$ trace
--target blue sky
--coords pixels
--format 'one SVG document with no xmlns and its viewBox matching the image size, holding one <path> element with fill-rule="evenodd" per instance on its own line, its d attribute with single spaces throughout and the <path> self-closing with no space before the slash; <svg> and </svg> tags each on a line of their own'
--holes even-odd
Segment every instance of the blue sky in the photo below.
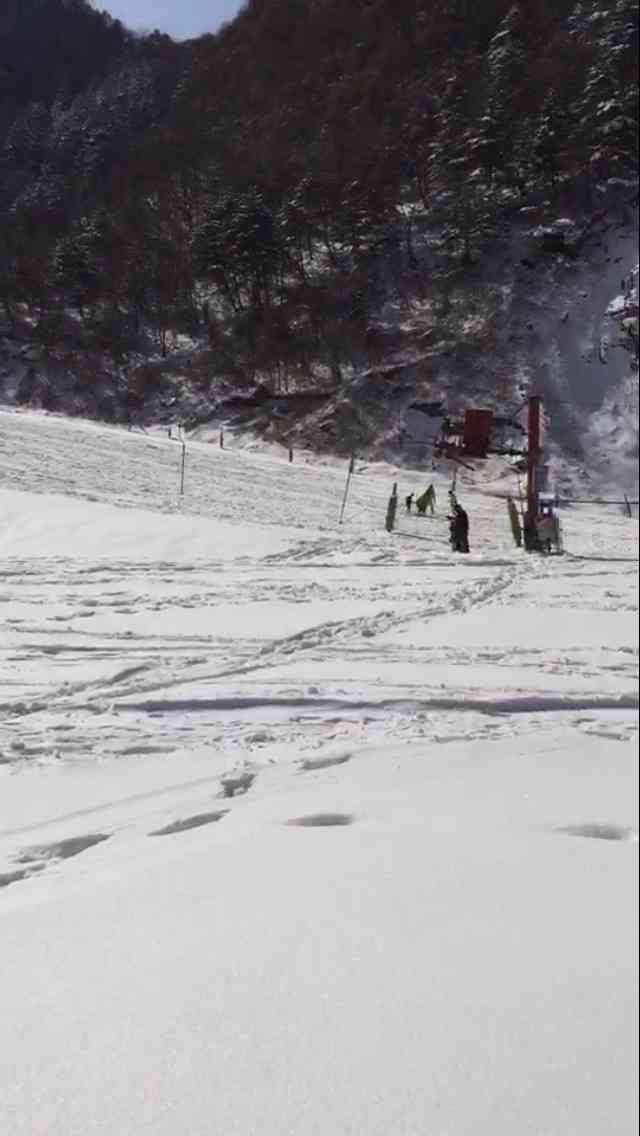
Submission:
<svg viewBox="0 0 640 1136">
<path fill-rule="evenodd" d="M 242 0 L 92 0 L 93 6 L 100 10 L 105 10 L 132 29 L 158 30 L 169 34 L 176 39 L 183 39 L 214 31 L 224 22 L 233 18 L 242 5 Z"/>
</svg>

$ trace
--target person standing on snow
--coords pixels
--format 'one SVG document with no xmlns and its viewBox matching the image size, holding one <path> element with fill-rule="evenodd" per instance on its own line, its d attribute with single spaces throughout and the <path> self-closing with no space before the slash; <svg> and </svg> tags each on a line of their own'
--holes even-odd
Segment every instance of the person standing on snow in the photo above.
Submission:
<svg viewBox="0 0 640 1136">
<path fill-rule="evenodd" d="M 406 496 L 405 500 L 406 510 L 410 514 L 413 501 L 413 492 Z"/>
<path fill-rule="evenodd" d="M 469 530 L 469 523 L 468 516 L 465 510 L 456 502 L 453 513 L 450 517 L 450 539 L 453 550 L 458 552 L 465 553 L 469 552 L 468 534 Z"/>
<path fill-rule="evenodd" d="M 436 498 L 435 491 L 433 484 L 430 484 L 425 492 L 425 509 L 429 508 L 431 515 L 434 515 Z"/>
</svg>

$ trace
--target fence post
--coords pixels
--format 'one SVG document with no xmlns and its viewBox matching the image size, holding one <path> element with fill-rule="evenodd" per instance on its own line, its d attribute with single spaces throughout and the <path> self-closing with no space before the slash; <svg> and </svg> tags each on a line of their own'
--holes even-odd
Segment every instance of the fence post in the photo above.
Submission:
<svg viewBox="0 0 640 1136">
<path fill-rule="evenodd" d="M 387 532 L 391 532 L 393 530 L 395 521 L 397 506 L 397 483 L 394 483 L 392 493 L 387 506 L 385 522 L 385 527 Z"/>
<path fill-rule="evenodd" d="M 180 488 L 180 495 L 182 496 L 184 493 L 185 462 L 186 448 L 186 444 L 183 438 L 182 442 L 181 465 Z"/>
<path fill-rule="evenodd" d="M 355 454 L 352 454 L 350 459 L 341 508 L 339 519 L 339 524 L 342 524 L 351 478 L 354 470 L 355 460 Z"/>
<path fill-rule="evenodd" d="M 512 534 L 515 545 L 518 547 L 522 547 L 522 528 L 516 504 L 510 496 L 507 499 L 507 505 Z"/>
<path fill-rule="evenodd" d="M 222 428 L 220 429 L 219 438 L 219 446 L 222 450 L 224 447 L 224 432 Z"/>
</svg>

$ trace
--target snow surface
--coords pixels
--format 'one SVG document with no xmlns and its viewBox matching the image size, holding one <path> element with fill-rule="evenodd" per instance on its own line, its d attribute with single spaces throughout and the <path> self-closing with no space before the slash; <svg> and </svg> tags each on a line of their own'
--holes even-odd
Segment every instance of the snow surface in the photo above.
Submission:
<svg viewBox="0 0 640 1136">
<path fill-rule="evenodd" d="M 212 1136 L 472 1136 L 628 1136 L 637 1129 L 637 958 L 638 524 L 617 510 L 578 505 L 561 513 L 566 555 L 539 559 L 513 549 L 498 470 L 462 475 L 457 488 L 471 519 L 471 555 L 457 558 L 447 546 L 445 474 L 434 473 L 439 508 L 434 519 L 400 515 L 397 532 L 386 534 L 383 521 L 392 482 L 404 493 L 423 487 L 424 475 L 381 465 L 356 467 L 342 525 L 338 523 L 347 467 L 187 442 L 184 497 L 178 493 L 182 447 L 169 439 L 38 414 L 0 412 L 0 886 L 0 1130 L 15 1136 Z"/>
</svg>

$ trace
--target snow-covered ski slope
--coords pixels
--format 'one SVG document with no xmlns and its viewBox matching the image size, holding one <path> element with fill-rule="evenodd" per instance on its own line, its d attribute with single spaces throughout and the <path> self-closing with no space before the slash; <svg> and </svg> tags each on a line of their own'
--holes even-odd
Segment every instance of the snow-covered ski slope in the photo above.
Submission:
<svg viewBox="0 0 640 1136">
<path fill-rule="evenodd" d="M 614 509 L 578 505 L 563 512 L 564 557 L 532 558 L 513 548 L 504 504 L 491 494 L 490 470 L 469 476 L 457 488 L 471 520 L 471 555 L 457 558 L 447 546 L 446 477 L 357 463 L 342 525 L 337 525 L 347 466 L 187 443 L 184 497 L 179 497 L 181 446 L 167 438 L 34 414 L 0 412 L 0 885 L 0 1129 L 14 1136 L 233 1136 L 477 1136 L 629 1136 L 637 1127 L 637 961 L 638 523 Z M 426 480 L 434 479 L 439 503 L 434 519 L 401 516 L 397 532 L 384 532 L 385 505 L 395 479 L 401 498 Z"/>
</svg>

